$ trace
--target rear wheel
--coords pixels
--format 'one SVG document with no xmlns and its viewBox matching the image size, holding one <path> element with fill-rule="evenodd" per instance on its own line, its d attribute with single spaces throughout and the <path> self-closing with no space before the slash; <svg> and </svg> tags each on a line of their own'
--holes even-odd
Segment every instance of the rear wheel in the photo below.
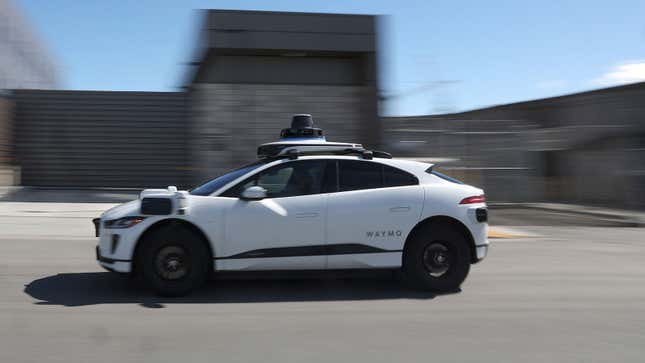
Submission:
<svg viewBox="0 0 645 363">
<path fill-rule="evenodd" d="M 470 266 L 470 250 L 466 238 L 456 229 L 449 225 L 434 223 L 423 227 L 416 231 L 406 245 L 404 251 L 403 270 L 408 281 L 416 288 L 435 291 L 455 291 L 467 277 Z"/>
<path fill-rule="evenodd" d="M 200 236 L 186 229 L 173 229 L 166 227 L 153 232 L 144 238 L 141 252 L 139 256 L 138 265 L 142 267 L 142 275 L 147 284 L 154 288 L 159 295 L 170 296 L 180 296 L 185 295 L 203 285 L 209 274 L 211 263 L 208 250 Z"/>
</svg>

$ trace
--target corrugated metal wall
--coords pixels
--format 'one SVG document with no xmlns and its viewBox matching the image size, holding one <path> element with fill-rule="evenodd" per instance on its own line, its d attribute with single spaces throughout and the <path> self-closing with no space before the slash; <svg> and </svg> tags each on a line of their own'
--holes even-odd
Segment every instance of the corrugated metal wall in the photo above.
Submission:
<svg viewBox="0 0 645 363">
<path fill-rule="evenodd" d="M 187 106 L 186 93 L 133 92 L 58 91 L 22 90 L 15 92 L 14 135 L 15 155 L 22 169 L 22 184 L 30 186 L 81 187 L 161 187 L 169 185 L 186 186 L 189 179 L 187 144 Z"/>
<path fill-rule="evenodd" d="M 11 147 L 11 136 L 12 132 L 10 115 L 11 113 L 11 103 L 9 99 L 0 95 L 0 166 L 8 164 L 13 162 L 12 158 Z"/>
</svg>

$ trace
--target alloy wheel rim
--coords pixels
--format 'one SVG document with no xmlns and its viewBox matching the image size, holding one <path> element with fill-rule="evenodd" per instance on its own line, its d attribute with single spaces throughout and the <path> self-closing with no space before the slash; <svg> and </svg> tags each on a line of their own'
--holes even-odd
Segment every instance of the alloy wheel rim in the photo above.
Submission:
<svg viewBox="0 0 645 363">
<path fill-rule="evenodd" d="M 451 251 L 444 243 L 438 242 L 433 242 L 424 248 L 422 259 L 423 265 L 430 276 L 437 277 L 443 276 L 449 271 L 454 259 Z"/>
<path fill-rule="evenodd" d="M 189 261 L 187 253 L 182 247 L 176 246 L 165 246 L 158 251 L 155 260 L 155 266 L 156 272 L 162 279 L 169 280 L 178 280 L 186 276 L 189 271 Z"/>
</svg>

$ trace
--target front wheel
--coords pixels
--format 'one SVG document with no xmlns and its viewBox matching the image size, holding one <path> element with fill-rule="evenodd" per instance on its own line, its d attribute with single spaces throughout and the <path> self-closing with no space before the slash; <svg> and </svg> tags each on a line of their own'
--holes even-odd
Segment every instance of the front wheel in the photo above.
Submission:
<svg viewBox="0 0 645 363">
<path fill-rule="evenodd" d="M 142 266 L 142 273 L 145 281 L 161 295 L 168 296 L 180 296 L 185 295 L 201 286 L 207 279 L 210 268 L 209 252 L 200 237 L 188 230 L 172 230 L 168 228 L 163 228 L 146 237 L 143 241 L 142 252 L 139 257 L 139 266 Z"/>
<path fill-rule="evenodd" d="M 470 249 L 464 235 L 450 225 L 441 225 L 436 223 L 420 228 L 411 238 L 404 248 L 403 267 L 406 278 L 414 287 L 426 290 L 439 291 L 456 291 L 468 275 L 470 267 Z"/>
</svg>

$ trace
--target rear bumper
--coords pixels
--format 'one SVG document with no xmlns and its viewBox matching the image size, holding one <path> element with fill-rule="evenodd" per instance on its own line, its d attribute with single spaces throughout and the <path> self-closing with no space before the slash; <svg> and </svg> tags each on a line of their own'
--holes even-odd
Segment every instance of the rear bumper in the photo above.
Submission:
<svg viewBox="0 0 645 363">
<path fill-rule="evenodd" d="M 131 264 L 132 266 L 131 260 L 121 260 L 113 259 L 101 256 L 99 246 L 96 246 L 96 259 L 100 266 L 110 271 L 122 273 L 129 273 L 131 270 Z"/>
</svg>

